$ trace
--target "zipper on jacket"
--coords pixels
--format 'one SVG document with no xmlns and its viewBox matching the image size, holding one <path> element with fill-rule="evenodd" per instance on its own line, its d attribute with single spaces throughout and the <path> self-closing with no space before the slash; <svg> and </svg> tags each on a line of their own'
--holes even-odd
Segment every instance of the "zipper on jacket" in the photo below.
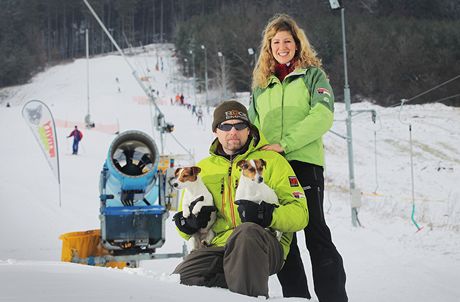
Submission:
<svg viewBox="0 0 460 302">
<path fill-rule="evenodd" d="M 285 77 L 281 83 L 282 92 L 281 109 L 281 126 L 280 143 L 283 137 L 284 125 L 284 103 L 285 87 L 284 83 L 291 75 L 292 77 L 295 70 L 293 71 Z"/>
<path fill-rule="evenodd" d="M 236 221 L 234 213 L 234 206 L 232 196 L 232 183 L 231 176 L 232 170 L 233 158 L 230 162 L 230 165 L 228 171 L 228 188 L 227 186 L 228 192 L 228 197 L 230 209 L 232 223 L 234 228 L 235 226 L 236 228 Z"/>
<path fill-rule="evenodd" d="M 283 137 L 284 125 L 284 81 L 287 79 L 285 78 L 281 84 L 282 91 L 281 108 L 281 128 L 280 139 L 279 141 L 280 143 Z"/>
<path fill-rule="evenodd" d="M 224 184 L 224 180 L 225 182 L 224 178 L 222 178 L 221 187 L 221 192 L 220 190 L 222 203 L 221 206 L 221 208 L 222 216 L 225 217 L 225 196 L 224 191 L 225 193 Z"/>
</svg>

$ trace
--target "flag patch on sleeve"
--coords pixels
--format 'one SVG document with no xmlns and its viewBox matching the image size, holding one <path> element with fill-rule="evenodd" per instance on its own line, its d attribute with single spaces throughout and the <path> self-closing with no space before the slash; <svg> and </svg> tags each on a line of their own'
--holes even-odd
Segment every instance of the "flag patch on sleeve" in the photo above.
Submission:
<svg viewBox="0 0 460 302">
<path fill-rule="evenodd" d="M 323 88 L 317 88 L 317 93 L 320 94 L 325 94 L 329 96 L 330 97 L 331 95 L 329 91 L 327 90 L 329 89 Z"/>
<path fill-rule="evenodd" d="M 305 196 L 303 192 L 296 191 L 291 194 L 295 197 L 293 198 L 304 198 Z"/>
<path fill-rule="evenodd" d="M 296 176 L 289 176 L 289 182 L 291 187 L 297 187 L 299 186 L 299 182 Z"/>
</svg>

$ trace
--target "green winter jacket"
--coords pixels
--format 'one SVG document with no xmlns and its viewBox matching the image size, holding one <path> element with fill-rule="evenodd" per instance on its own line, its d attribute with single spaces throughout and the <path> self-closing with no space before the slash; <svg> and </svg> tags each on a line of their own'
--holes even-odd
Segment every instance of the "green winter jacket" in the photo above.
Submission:
<svg viewBox="0 0 460 302">
<path fill-rule="evenodd" d="M 325 73 L 317 67 L 305 69 L 297 69 L 288 75 L 282 83 L 274 74 L 269 79 L 268 84 L 264 87 L 259 87 L 253 91 L 249 112 L 249 117 L 253 124 L 257 126 L 271 144 L 280 144 L 285 151 L 285 157 L 288 161 L 295 160 L 324 166 L 324 154 L 322 136 L 331 128 L 333 121 L 334 99 L 333 92 Z"/>
<path fill-rule="evenodd" d="M 235 165 L 242 159 L 256 159 L 263 158 L 267 164 L 264 173 L 264 180 L 268 186 L 275 190 L 279 200 L 280 206 L 274 210 L 270 228 L 283 232 L 280 242 L 283 248 L 285 259 L 288 254 L 292 237 L 292 233 L 304 229 L 308 223 L 308 211 L 306 205 L 306 200 L 302 189 L 289 163 L 277 152 L 260 150 L 260 148 L 268 143 L 262 135 L 260 139 L 254 138 L 259 136 L 257 130 L 252 130 L 258 134 L 252 138 L 248 150 L 243 154 L 238 155 L 231 160 L 216 154 L 216 149 L 219 143 L 217 139 L 212 144 L 210 150 L 211 156 L 204 159 L 197 164 L 201 169 L 200 176 L 213 197 L 214 204 L 217 208 L 217 218 L 212 228 L 216 236 L 210 244 L 223 247 L 235 227 L 242 224 L 234 201 L 235 191 L 242 171 Z M 184 239 L 188 240 L 190 236 L 177 230 Z M 178 209 L 182 211 L 182 201 Z"/>
</svg>

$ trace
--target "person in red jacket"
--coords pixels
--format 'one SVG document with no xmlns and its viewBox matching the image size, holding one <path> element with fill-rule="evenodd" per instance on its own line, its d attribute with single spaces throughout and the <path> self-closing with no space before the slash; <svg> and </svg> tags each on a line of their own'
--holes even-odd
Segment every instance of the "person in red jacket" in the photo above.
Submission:
<svg viewBox="0 0 460 302">
<path fill-rule="evenodd" d="M 71 154 L 77 155 L 78 153 L 78 146 L 83 136 L 82 132 L 79 130 L 78 129 L 76 125 L 74 129 L 67 137 L 67 138 L 72 137 L 74 138 L 73 143 L 73 153 Z"/>
</svg>

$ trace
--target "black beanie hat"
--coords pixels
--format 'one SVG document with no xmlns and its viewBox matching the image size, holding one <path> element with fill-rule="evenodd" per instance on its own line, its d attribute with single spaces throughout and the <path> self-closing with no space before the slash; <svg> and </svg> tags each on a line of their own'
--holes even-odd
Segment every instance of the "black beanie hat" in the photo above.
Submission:
<svg viewBox="0 0 460 302">
<path fill-rule="evenodd" d="M 226 120 L 237 119 L 241 120 L 248 123 L 250 126 L 250 122 L 248 117 L 248 113 L 246 107 L 242 104 L 234 100 L 225 101 L 218 106 L 216 108 L 214 111 L 212 127 L 213 132 L 215 132 L 218 125 Z"/>
</svg>

